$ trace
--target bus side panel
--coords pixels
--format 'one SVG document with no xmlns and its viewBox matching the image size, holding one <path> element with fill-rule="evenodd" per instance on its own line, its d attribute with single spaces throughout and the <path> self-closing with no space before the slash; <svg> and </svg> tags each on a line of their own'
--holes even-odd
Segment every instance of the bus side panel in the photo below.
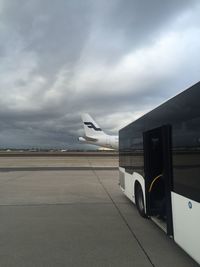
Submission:
<svg viewBox="0 0 200 267">
<path fill-rule="evenodd" d="M 120 175 L 120 187 L 126 196 L 132 201 L 133 201 L 133 179 L 132 175 L 126 172 L 125 169 L 120 167 L 119 170 Z M 121 177 L 125 178 L 124 179 L 123 184 L 121 184 L 122 183 L 122 179 Z"/>
<path fill-rule="evenodd" d="M 200 225 L 200 206 L 198 202 L 189 199 L 173 192 L 172 193 L 172 203 L 173 219 L 174 235 L 174 239 L 177 244 L 181 247 L 193 258 L 200 264 L 200 255 L 199 251 L 200 245 L 200 233 L 199 229 Z"/>
<path fill-rule="evenodd" d="M 125 178 L 124 179 L 123 183 L 124 183 L 125 186 L 123 186 L 123 184 L 120 184 L 120 187 L 126 196 L 134 203 L 135 203 L 135 197 L 134 190 L 135 190 L 134 186 L 136 181 L 138 181 L 142 188 L 143 192 L 144 199 L 144 203 L 146 203 L 145 198 L 145 191 L 144 178 L 139 174 L 135 172 L 132 174 L 127 173 L 124 168 L 120 167 L 119 168 L 120 176 Z M 122 179 L 119 180 L 121 180 L 120 183 L 122 183 Z M 146 207 L 145 208 L 146 210 Z"/>
</svg>

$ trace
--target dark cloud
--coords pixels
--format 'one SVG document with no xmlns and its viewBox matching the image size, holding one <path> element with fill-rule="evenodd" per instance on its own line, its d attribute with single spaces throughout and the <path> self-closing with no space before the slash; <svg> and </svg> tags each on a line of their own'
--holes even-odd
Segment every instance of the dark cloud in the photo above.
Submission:
<svg viewBox="0 0 200 267">
<path fill-rule="evenodd" d="M 193 0 L 189 2 L 186 0 L 166 1 L 152 0 L 154 1 L 129 0 L 125 1 L 121 0 L 115 1 L 108 1 L 104 0 L 95 2 L 95 9 L 93 15 L 93 25 L 91 34 L 93 41 L 91 45 L 93 48 L 94 57 L 99 59 L 106 54 L 106 61 L 109 63 L 118 60 L 122 54 L 126 53 L 133 48 L 144 47 L 155 41 L 158 36 L 163 33 L 164 28 L 166 28 L 184 11 L 192 8 L 197 4 L 197 0 Z"/>
<path fill-rule="evenodd" d="M 164 2 L 156 0 L 150 1 L 128 0 L 106 1 L 78 0 L 72 1 L 60 0 L 56 1 L 22 0 L 4 1 L 0 1 L 0 12 L 1 16 L 0 27 L 0 57 L 1 61 L 0 70 L 0 146 L 21 146 L 78 147 L 77 136 L 82 133 L 80 118 L 81 112 L 88 112 L 95 116 L 103 128 L 109 133 L 116 133 L 119 128 L 199 80 L 200 58 L 199 54 L 200 44 L 199 36 L 200 32 L 199 5 L 198 1 L 172 0 Z"/>
<path fill-rule="evenodd" d="M 16 0 L 4 4 L 3 22 L 5 22 L 6 26 L 12 28 L 22 38 L 24 51 L 28 51 L 33 50 L 38 56 L 38 66 L 37 71 L 44 75 L 47 73 L 48 75 L 52 75 L 56 73 L 58 69 L 64 65 L 74 65 L 79 58 L 82 49 L 90 31 L 91 15 L 89 3 L 86 1 L 69 1 L 61 0 L 48 2 L 48 0 L 41 1 L 37 0 L 32 0 L 26 1 Z"/>
</svg>

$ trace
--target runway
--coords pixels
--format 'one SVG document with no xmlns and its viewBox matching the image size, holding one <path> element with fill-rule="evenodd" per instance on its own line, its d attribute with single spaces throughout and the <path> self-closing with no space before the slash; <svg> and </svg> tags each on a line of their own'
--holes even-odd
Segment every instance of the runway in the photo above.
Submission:
<svg viewBox="0 0 200 267">
<path fill-rule="evenodd" d="M 133 204 L 123 195 L 118 186 L 118 157 L 111 155 L 107 157 L 87 155 L 83 156 L 49 157 L 42 156 L 38 157 L 0 157 L 0 164 L 0 244 L 0 266 L 27 266 L 114 266 L 141 266 L 148 267 L 152 266 L 161 267 L 175 266 L 179 267 L 198 266 L 194 261 L 160 230 L 152 221 L 141 218 Z"/>
</svg>

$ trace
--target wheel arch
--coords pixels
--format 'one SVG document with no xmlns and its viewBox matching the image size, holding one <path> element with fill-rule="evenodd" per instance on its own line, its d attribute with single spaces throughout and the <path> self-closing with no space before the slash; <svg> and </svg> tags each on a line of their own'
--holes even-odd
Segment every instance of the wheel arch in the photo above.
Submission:
<svg viewBox="0 0 200 267">
<path fill-rule="evenodd" d="M 141 183 L 137 180 L 135 180 L 134 187 L 134 196 L 136 194 L 136 190 L 139 185 L 142 189 L 142 187 Z"/>
<path fill-rule="evenodd" d="M 145 187 L 144 178 L 140 175 L 138 173 L 137 177 L 134 182 L 133 192 L 134 194 L 134 202 L 136 205 L 135 198 L 136 190 L 138 186 L 140 186 L 142 190 L 143 194 L 144 202 L 145 214 L 146 212 L 146 200 L 145 191 Z"/>
</svg>

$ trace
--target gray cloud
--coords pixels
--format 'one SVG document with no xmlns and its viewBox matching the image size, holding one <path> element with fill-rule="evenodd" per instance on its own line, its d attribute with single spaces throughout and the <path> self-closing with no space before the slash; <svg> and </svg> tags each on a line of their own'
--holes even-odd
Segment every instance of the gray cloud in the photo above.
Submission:
<svg viewBox="0 0 200 267">
<path fill-rule="evenodd" d="M 157 0 L 151 1 L 128 0 L 106 1 L 79 0 L 71 1 L 60 0 L 56 1 L 22 0 L 5 1 L 1 0 L 0 5 L 1 20 L 0 25 L 0 57 L 1 61 L 0 70 L 0 146 L 23 146 L 78 147 L 77 136 L 82 133 L 80 118 L 81 112 L 89 112 L 94 115 L 101 125 L 109 133 L 117 133 L 117 129 L 199 80 L 200 58 L 199 54 L 200 44 L 199 36 L 200 32 L 200 21 L 199 16 L 200 6 L 197 0 L 188 1 L 181 0 L 162 2 Z"/>
</svg>

